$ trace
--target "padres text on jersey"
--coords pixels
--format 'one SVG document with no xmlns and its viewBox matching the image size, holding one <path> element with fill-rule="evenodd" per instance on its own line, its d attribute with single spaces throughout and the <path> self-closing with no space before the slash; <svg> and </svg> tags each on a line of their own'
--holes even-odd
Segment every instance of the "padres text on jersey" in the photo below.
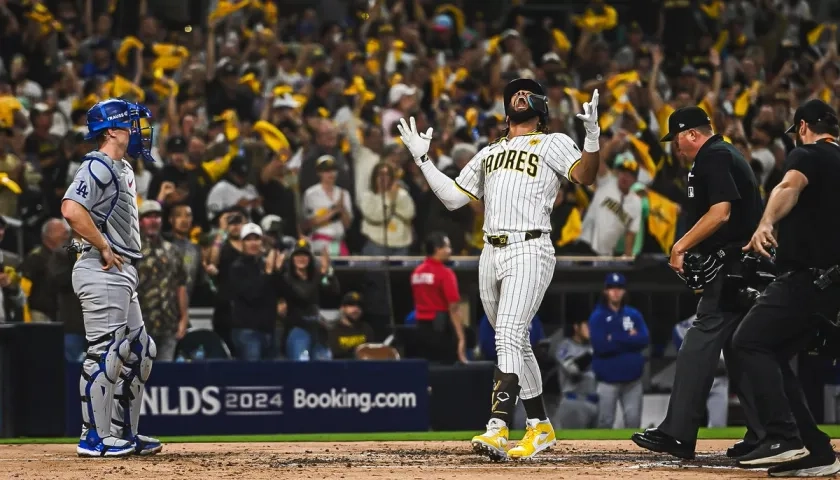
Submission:
<svg viewBox="0 0 840 480">
<path fill-rule="evenodd" d="M 581 151 L 566 134 L 533 133 L 508 139 L 504 138 L 485 146 L 464 168 L 456 180 L 458 188 L 475 200 L 484 197 L 485 215 L 484 233 L 491 235 L 506 232 L 538 230 L 547 232 L 551 230 L 550 215 L 561 184 L 561 176 L 570 179 L 571 172 L 581 157 Z"/>
</svg>

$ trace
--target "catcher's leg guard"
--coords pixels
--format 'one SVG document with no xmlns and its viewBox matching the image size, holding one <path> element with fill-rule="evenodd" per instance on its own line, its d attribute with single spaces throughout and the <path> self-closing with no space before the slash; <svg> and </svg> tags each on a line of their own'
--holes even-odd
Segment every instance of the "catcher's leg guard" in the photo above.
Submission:
<svg viewBox="0 0 840 480">
<path fill-rule="evenodd" d="M 131 453 L 132 447 L 130 443 L 110 435 L 111 419 L 115 384 L 123 364 L 128 359 L 130 346 L 126 338 L 128 328 L 122 327 L 91 342 L 83 364 L 80 388 L 82 406 L 83 432 L 77 451 L 80 456 L 118 456 Z"/>
<path fill-rule="evenodd" d="M 131 334 L 130 353 L 129 360 L 123 366 L 117 383 L 115 396 L 114 415 L 112 421 L 112 435 L 133 442 L 136 454 L 149 455 L 157 453 L 163 448 L 160 441 L 156 439 L 138 434 L 139 422 L 144 392 L 144 384 L 148 380 L 156 354 L 156 346 L 153 340 L 146 331 L 144 326 Z"/>
</svg>

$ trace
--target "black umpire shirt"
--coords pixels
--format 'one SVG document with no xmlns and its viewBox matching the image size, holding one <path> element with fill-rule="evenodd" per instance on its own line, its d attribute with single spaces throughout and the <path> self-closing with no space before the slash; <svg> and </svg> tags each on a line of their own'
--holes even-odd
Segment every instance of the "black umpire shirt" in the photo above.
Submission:
<svg viewBox="0 0 840 480">
<path fill-rule="evenodd" d="M 807 178 L 808 184 L 800 194 L 797 203 L 785 218 L 778 223 L 778 245 L 776 263 L 780 272 L 812 268 L 827 268 L 840 263 L 840 146 L 835 140 L 821 140 L 815 143 L 798 147 L 791 151 L 785 162 L 785 171 L 796 170 Z"/>
<path fill-rule="evenodd" d="M 709 254 L 721 248 L 737 244 L 743 246 L 749 241 L 760 220 L 763 208 L 756 179 L 749 164 L 734 146 L 724 141 L 721 135 L 713 135 L 698 151 L 687 179 L 687 213 L 688 225 L 693 226 L 713 205 L 723 202 L 731 202 L 730 218 L 723 226 L 693 249 L 696 253 Z"/>
</svg>

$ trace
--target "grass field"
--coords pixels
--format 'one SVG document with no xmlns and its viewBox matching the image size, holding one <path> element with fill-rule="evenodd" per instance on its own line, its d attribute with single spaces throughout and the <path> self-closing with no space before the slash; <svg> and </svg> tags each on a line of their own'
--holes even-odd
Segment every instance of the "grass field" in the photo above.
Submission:
<svg viewBox="0 0 840 480">
<path fill-rule="evenodd" d="M 246 435 L 190 436 L 164 437 L 160 438 L 166 443 L 235 443 L 254 442 L 261 443 L 284 442 L 360 442 L 383 441 L 464 441 L 475 435 L 477 431 L 448 431 L 446 432 L 410 432 L 307 434 Z M 557 430 L 557 440 L 628 440 L 636 430 L 630 429 L 593 429 L 589 430 Z M 699 439 L 741 439 L 745 431 L 744 427 L 729 427 L 728 428 L 700 429 Z M 78 442 L 78 438 L 0 438 L 0 444 L 72 444 Z M 840 438 L 840 425 L 826 425 L 821 427 L 831 438 Z M 511 433 L 511 438 L 521 438 L 524 432 L 516 431 Z"/>
</svg>

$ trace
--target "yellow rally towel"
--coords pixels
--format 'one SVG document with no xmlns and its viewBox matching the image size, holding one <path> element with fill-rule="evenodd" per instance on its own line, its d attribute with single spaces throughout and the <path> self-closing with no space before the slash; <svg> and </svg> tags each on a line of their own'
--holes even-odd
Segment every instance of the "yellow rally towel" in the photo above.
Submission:
<svg viewBox="0 0 840 480">
<path fill-rule="evenodd" d="M 830 25 L 825 23 L 821 23 L 811 30 L 807 35 L 807 40 L 810 45 L 814 45 L 820 42 L 821 37 L 826 29 L 837 29 L 836 25 Z"/>
<path fill-rule="evenodd" d="M 171 96 L 178 96 L 179 88 L 177 82 L 166 77 L 164 73 L 163 69 L 156 69 L 154 72 L 154 81 L 152 89 L 156 94 L 163 98 L 168 98 Z"/>
<path fill-rule="evenodd" d="M 575 16 L 573 19 L 576 26 L 581 29 L 597 33 L 603 31 L 612 29 L 616 27 L 618 22 L 618 18 L 617 11 L 612 7 L 608 5 L 603 5 L 604 11 L 603 15 L 596 15 L 591 9 L 587 9 L 583 16 Z"/>
<path fill-rule="evenodd" d="M 26 298 L 28 299 L 31 294 L 31 291 L 33 282 L 29 279 L 25 277 L 21 276 L 20 279 L 20 286 L 21 290 Z M 23 306 L 23 319 L 24 323 L 30 323 L 32 320 L 31 315 L 31 311 L 29 306 L 28 301 Z"/>
<path fill-rule="evenodd" d="M 723 0 L 714 0 L 708 3 L 701 3 L 700 6 L 701 11 L 710 19 L 718 19 L 722 13 L 725 7 Z"/>
<path fill-rule="evenodd" d="M 119 75 L 115 75 L 112 80 L 106 82 L 103 86 L 104 93 L 101 97 L 117 97 L 132 96 L 135 101 L 142 102 L 145 100 L 145 92 L 142 88 L 125 78 Z"/>
<path fill-rule="evenodd" d="M 221 179 L 227 172 L 232 161 L 238 155 L 238 147 L 232 143 L 229 147 L 228 152 L 223 157 L 208 161 L 202 163 L 202 168 L 210 179 L 211 183 L 214 183 Z"/>
<path fill-rule="evenodd" d="M 100 100 L 100 97 L 94 93 L 90 93 L 87 97 L 74 99 L 72 103 L 72 110 L 87 110 L 89 109 Z"/>
<path fill-rule="evenodd" d="M 157 57 L 152 64 L 152 69 L 174 70 L 179 68 L 182 64 L 190 55 L 188 50 L 184 47 L 172 44 L 161 43 L 157 43 L 152 46 L 153 51 Z"/>
<path fill-rule="evenodd" d="M 239 78 L 239 84 L 247 85 L 250 89 L 255 95 L 259 95 L 261 91 L 261 85 L 254 73 L 249 73 Z"/>
<path fill-rule="evenodd" d="M 585 92 L 582 92 L 576 89 L 569 87 L 565 87 L 564 92 L 567 96 L 573 97 L 581 104 L 586 103 L 584 102 L 589 102 L 591 98 L 590 95 Z"/>
<path fill-rule="evenodd" d="M 633 115 L 637 120 L 637 126 L 639 131 L 643 131 L 648 128 L 648 124 L 636 110 L 632 102 L 628 102 L 627 107 L 627 112 Z"/>
<path fill-rule="evenodd" d="M 238 127 L 238 120 L 235 110 L 229 109 L 224 111 L 219 115 L 213 118 L 213 121 L 218 122 L 223 122 L 224 126 L 224 133 L 228 142 L 234 142 L 239 138 L 240 134 Z"/>
<path fill-rule="evenodd" d="M 463 31 L 465 27 L 465 16 L 463 11 L 458 7 L 452 4 L 444 4 L 437 7 L 434 12 L 434 16 L 441 14 L 448 14 L 452 16 L 454 20 L 456 33 L 460 35 Z"/>
<path fill-rule="evenodd" d="M 63 25 L 57 20 L 55 18 L 46 6 L 41 3 L 37 3 L 35 4 L 28 4 L 32 9 L 25 13 L 25 15 L 28 19 L 32 20 L 39 24 L 41 35 L 47 35 L 53 32 L 59 32 L 63 31 Z"/>
<path fill-rule="evenodd" d="M 208 19 L 210 22 L 222 19 L 250 5 L 252 0 L 242 0 L 238 2 L 234 2 L 229 0 L 220 0 L 216 9 L 210 13 Z"/>
<path fill-rule="evenodd" d="M 561 30 L 556 28 L 552 30 L 552 36 L 557 48 L 564 52 L 567 52 L 571 50 L 571 44 L 568 38 L 565 33 Z"/>
<path fill-rule="evenodd" d="M 498 50 L 499 45 L 501 38 L 498 34 L 488 39 L 487 47 L 486 51 L 487 55 L 494 55 Z"/>
<path fill-rule="evenodd" d="M 648 230 L 655 239 L 662 249 L 663 253 L 669 253 L 674 243 L 678 217 L 680 210 L 679 205 L 654 191 L 648 189 L 647 194 L 649 202 Z"/>
<path fill-rule="evenodd" d="M 392 44 L 392 51 L 394 54 L 394 59 L 397 63 L 401 61 L 403 53 L 407 45 L 401 40 L 395 40 Z"/>
<path fill-rule="evenodd" d="M 668 122 L 669 117 L 675 110 L 670 104 L 664 103 L 662 107 L 656 111 L 656 118 L 659 125 L 660 131 L 660 137 L 663 137 L 669 133 Z"/>
<path fill-rule="evenodd" d="M 272 92 L 275 97 L 281 97 L 285 95 L 286 94 L 292 94 L 294 90 L 291 86 L 285 85 L 279 85 L 275 87 L 274 88 Z"/>
<path fill-rule="evenodd" d="M 8 174 L 4 172 L 0 172 L 0 185 L 7 188 L 17 195 L 20 195 L 22 192 L 22 188 L 15 181 L 10 178 Z"/>
<path fill-rule="evenodd" d="M 743 91 L 737 98 L 733 108 L 735 116 L 742 119 L 747 113 L 751 104 L 750 96 L 758 92 L 761 87 L 761 81 L 754 81 L 751 86 Z"/>
<path fill-rule="evenodd" d="M 136 37 L 132 36 L 127 36 L 122 41 L 116 55 L 118 63 L 124 66 L 128 64 L 130 53 L 134 50 L 141 50 L 144 48 L 144 44 Z"/>
<path fill-rule="evenodd" d="M 14 119 L 15 113 L 23 109 L 21 102 L 15 97 L 11 95 L 0 96 L 0 125 L 7 127 L 12 127 L 14 124 Z"/>
<path fill-rule="evenodd" d="M 276 153 L 281 151 L 281 150 L 290 148 L 290 145 L 286 136 L 276 127 L 270 123 L 262 120 L 255 122 L 252 128 L 254 132 L 260 134 L 263 140 L 272 151 Z"/>
<path fill-rule="evenodd" d="M 636 158 L 645 170 L 647 170 L 650 174 L 653 178 L 657 172 L 657 167 L 650 154 L 650 146 L 640 139 L 632 135 L 627 137 L 637 153 Z"/>
<path fill-rule="evenodd" d="M 582 221 L 580 211 L 578 208 L 572 208 L 567 217 L 566 222 L 563 226 L 559 237 L 555 244 L 558 247 L 562 247 L 576 240 L 580 235 L 582 231 Z"/>
</svg>

